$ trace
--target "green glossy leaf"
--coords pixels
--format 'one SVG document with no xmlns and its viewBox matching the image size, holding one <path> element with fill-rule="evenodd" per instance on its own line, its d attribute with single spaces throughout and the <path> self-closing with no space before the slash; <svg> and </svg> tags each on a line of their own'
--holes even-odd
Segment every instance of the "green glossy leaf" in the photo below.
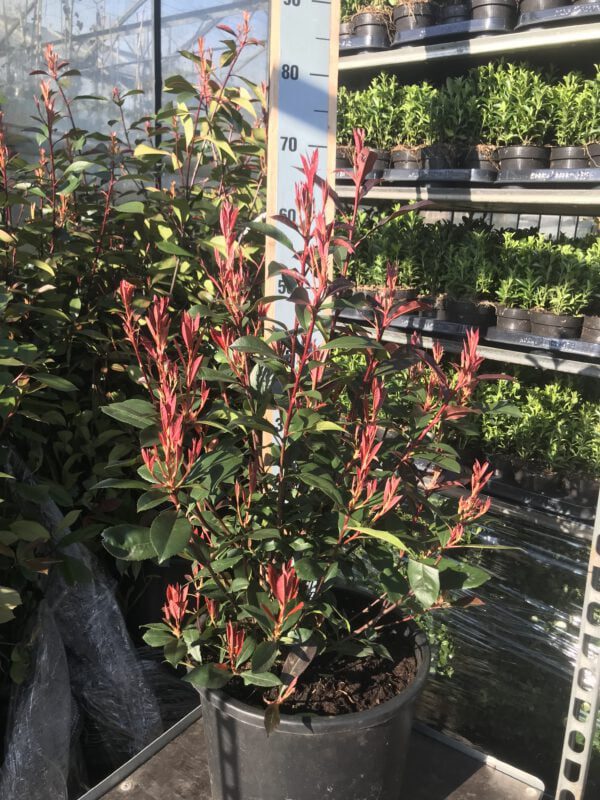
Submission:
<svg viewBox="0 0 600 800">
<path fill-rule="evenodd" d="M 221 668 L 215 664 L 209 663 L 197 667 L 190 671 L 184 678 L 184 680 L 191 683 L 198 688 L 213 689 L 219 689 L 224 687 L 233 676 L 232 672 L 226 668 Z"/>
<path fill-rule="evenodd" d="M 58 391 L 63 391 L 68 392 L 77 391 L 77 387 L 70 381 L 62 377 L 47 373 L 34 373 L 31 377 L 39 381 L 41 384 Z"/>
<path fill-rule="evenodd" d="M 155 418 L 155 411 L 153 406 L 149 401 L 138 399 L 131 399 L 101 407 L 102 411 L 107 415 L 123 423 L 142 429 L 151 425 Z"/>
<path fill-rule="evenodd" d="M 410 586 L 417 600 L 422 607 L 426 609 L 431 607 L 437 601 L 440 591 L 440 575 L 437 569 L 421 562 L 409 558 L 407 574 Z"/>
<path fill-rule="evenodd" d="M 252 657 L 251 665 L 252 667 L 252 672 L 257 673 L 265 672 L 271 669 L 279 654 L 279 649 L 276 642 L 261 642 L 256 648 Z"/>
<path fill-rule="evenodd" d="M 257 673 L 249 671 L 243 671 L 241 675 L 246 685 L 250 684 L 265 687 L 273 687 L 282 685 L 281 679 L 272 673 L 268 672 Z"/>
<path fill-rule="evenodd" d="M 156 551 L 150 539 L 150 529 L 142 526 L 126 524 L 121 524 L 105 529 L 102 533 L 102 539 L 105 547 L 114 557 L 128 561 L 140 561 L 156 557 Z"/>
<path fill-rule="evenodd" d="M 404 552 L 410 549 L 396 536 L 388 532 L 370 528 L 353 525 L 348 525 L 349 529 L 357 531 L 366 535 L 367 536 L 381 540 L 391 544 L 399 550 Z"/>
<path fill-rule="evenodd" d="M 178 515 L 177 511 L 171 509 L 162 512 L 152 523 L 150 530 L 150 538 L 160 563 L 181 552 L 185 549 L 191 536 L 192 530 L 189 522 L 184 516 Z"/>
</svg>

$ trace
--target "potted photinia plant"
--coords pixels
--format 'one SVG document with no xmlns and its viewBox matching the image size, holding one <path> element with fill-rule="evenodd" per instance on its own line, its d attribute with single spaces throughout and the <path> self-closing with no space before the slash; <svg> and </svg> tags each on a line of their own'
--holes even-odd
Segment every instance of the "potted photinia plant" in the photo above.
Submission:
<svg viewBox="0 0 600 800">
<path fill-rule="evenodd" d="M 354 157 L 356 193 L 352 212 L 336 224 L 323 210 L 334 195 L 317 177 L 318 155 L 303 159 L 303 177 L 296 190 L 296 221 L 280 217 L 300 243 L 288 266 L 270 264 L 288 290 L 284 300 L 296 309 L 291 328 L 269 321 L 267 303 L 256 290 L 262 278 L 262 255 L 244 243 L 248 224 L 225 202 L 220 211 L 222 237 L 205 269 L 212 288 L 195 308 L 176 314 L 167 295 L 144 301 L 134 286 L 123 282 L 120 292 L 126 353 L 142 396 L 114 403 L 107 412 L 140 428 L 139 524 L 120 524 L 104 530 L 105 545 L 124 560 L 181 556 L 186 563 L 179 582 L 169 588 L 163 622 L 148 626 L 147 642 L 164 646 L 167 659 L 189 670 L 187 677 L 201 692 L 214 800 L 244 799 L 398 797 L 412 710 L 429 668 L 429 649 L 414 620 L 424 612 L 448 606 L 454 590 L 477 587 L 487 576 L 466 560 L 473 524 L 489 507 L 480 495 L 490 475 L 486 464 L 477 463 L 461 496 L 447 496 L 443 468 L 457 463 L 444 440 L 448 424 L 457 425 L 472 413 L 471 399 L 480 380 L 477 334 L 471 332 L 448 377 L 438 366 L 443 354 L 438 345 L 430 357 L 414 342 L 407 352 L 384 342 L 388 327 L 416 304 L 394 302 L 397 277 L 391 269 L 363 327 L 349 330 L 339 323 L 339 312 L 353 302 L 344 262 L 336 282 L 329 279 L 330 257 L 351 251 L 356 214 L 374 158 L 356 137 Z M 404 369 L 414 397 L 413 413 L 403 420 L 387 414 L 386 380 Z M 361 359 L 348 373 L 346 353 Z"/>
<path fill-rule="evenodd" d="M 478 81 L 482 105 L 482 127 L 484 140 L 497 146 L 501 171 L 526 171 L 549 166 L 549 151 L 544 145 L 550 129 L 551 119 L 551 89 L 539 70 L 523 64 L 500 62 L 480 67 L 478 71 Z"/>
</svg>

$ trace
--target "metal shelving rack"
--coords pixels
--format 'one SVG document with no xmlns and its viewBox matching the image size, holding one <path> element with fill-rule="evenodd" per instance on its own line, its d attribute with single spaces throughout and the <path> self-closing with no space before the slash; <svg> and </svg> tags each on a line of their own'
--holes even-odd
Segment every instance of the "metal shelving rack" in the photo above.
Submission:
<svg viewBox="0 0 600 800">
<path fill-rule="evenodd" d="M 443 67 L 445 74 L 457 74 L 465 69 L 494 57 L 525 57 L 532 62 L 562 64 L 570 69 L 594 62 L 600 42 L 600 21 L 539 28 L 423 46 L 406 46 L 396 49 L 340 57 L 339 82 L 358 87 L 382 70 L 394 72 L 404 81 L 435 76 Z M 578 653 L 573 676 L 562 755 L 556 790 L 556 800 L 583 800 L 590 761 L 600 694 L 600 495 L 593 527 L 586 528 L 591 532 L 591 547 L 580 629 Z M 368 203 L 429 200 L 428 210 L 447 210 L 509 212 L 586 216 L 600 216 L 600 187 L 587 188 L 449 187 L 381 185 L 373 186 L 366 199 Z M 568 355 L 505 347 L 484 340 L 478 348 L 480 355 L 490 360 L 600 378 L 600 364 L 596 361 L 579 360 Z M 421 336 L 423 345 L 430 348 L 437 339 L 450 352 L 458 352 L 462 346 L 460 338 L 447 338 L 428 332 Z M 407 342 L 412 332 L 394 329 L 388 333 L 388 340 L 401 343 Z M 520 511 L 500 501 L 494 501 L 503 513 L 513 516 Z M 351 188 L 340 184 L 335 188 L 342 199 L 351 196 Z"/>
</svg>

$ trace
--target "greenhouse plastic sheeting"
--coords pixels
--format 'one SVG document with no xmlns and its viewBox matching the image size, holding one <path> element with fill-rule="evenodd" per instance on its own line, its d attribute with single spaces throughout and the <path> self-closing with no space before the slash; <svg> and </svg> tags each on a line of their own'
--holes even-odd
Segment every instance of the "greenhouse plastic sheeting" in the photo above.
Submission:
<svg viewBox="0 0 600 800">
<path fill-rule="evenodd" d="M 6 756 L 0 776 L 0 797 L 4 800 L 68 800 L 68 788 L 72 726 L 77 713 L 72 703 L 67 657 L 54 616 L 47 603 L 42 602 L 37 611 L 29 638 L 31 661 L 30 673 L 26 681 L 15 689 L 11 701 Z"/>
<path fill-rule="evenodd" d="M 448 662 L 452 675 L 431 675 L 418 714 L 420 719 L 445 732 L 459 737 L 488 753 L 542 779 L 551 793 L 556 785 L 577 644 L 577 638 L 590 544 L 589 533 L 555 532 L 521 522 L 513 524 L 492 515 L 486 521 L 484 543 L 515 549 L 481 550 L 477 558 L 492 574 L 491 580 L 476 592 L 486 603 L 480 607 L 450 611 L 444 618 L 446 629 L 441 632 L 441 651 L 450 646 L 453 656 Z M 597 736 L 586 800 L 596 800 L 600 795 L 600 736 Z"/>
<path fill-rule="evenodd" d="M 131 641 L 111 585 L 95 558 L 84 545 L 76 543 L 64 548 L 67 555 L 80 561 L 90 573 L 90 579 L 68 586 L 59 571 L 52 570 L 45 587 L 44 622 L 49 621 L 49 632 L 34 629 L 36 667 L 34 683 L 15 688 L 13 726 L 7 737 L 8 747 L 2 780 L 10 786 L 23 787 L 23 800 L 61 800 L 64 795 L 59 792 L 49 794 L 37 771 L 30 768 L 34 757 L 43 761 L 47 752 L 52 754 L 58 773 L 63 774 L 62 764 L 69 764 L 69 738 L 61 728 L 71 724 L 70 703 L 74 702 L 82 717 L 84 733 L 89 737 L 94 756 L 92 766 L 99 774 L 91 776 L 93 781 L 118 767 L 160 734 L 163 728 L 157 700 L 145 676 L 144 669 Z M 36 509 L 36 517 L 54 536 L 63 516 L 51 500 Z M 12 474 L 27 482 L 34 482 L 18 458 L 11 454 L 7 466 Z M 0 792 L 0 797 L 20 800 L 20 796 Z M 65 536 L 69 531 L 64 527 L 57 536 Z M 49 665 L 47 653 L 52 655 L 53 661 Z M 38 721 L 37 714 L 43 715 L 43 723 Z"/>
<path fill-rule="evenodd" d="M 5 108 L 7 124 L 14 126 L 28 126 L 34 113 L 33 98 L 40 76 L 30 77 L 31 70 L 43 68 L 43 47 L 48 43 L 82 75 L 69 77 L 66 87 L 68 96 L 88 96 L 77 102 L 73 109 L 76 123 L 86 130 L 106 129 L 107 120 L 114 115 L 114 107 L 100 98 L 110 97 L 115 86 L 123 91 L 142 90 L 144 94 L 135 94 L 127 99 L 125 111 L 131 121 L 151 113 L 154 108 L 154 61 L 155 51 L 152 0 L 102 0 L 94 4 L 83 0 L 11 0 L 0 17 L 0 105 Z M 245 9 L 251 13 L 252 35 L 259 40 L 267 39 L 268 21 L 266 0 L 243 0 L 218 4 L 211 0 L 162 0 L 160 22 L 163 77 L 181 73 L 194 80 L 194 64 L 178 55 L 181 50 L 195 50 L 199 36 L 205 37 L 207 46 L 219 51 L 221 39 L 232 38 L 216 27 L 222 23 L 235 27 Z M 265 48 L 250 48 L 235 69 L 237 73 L 256 83 L 267 80 L 266 52 Z"/>
</svg>

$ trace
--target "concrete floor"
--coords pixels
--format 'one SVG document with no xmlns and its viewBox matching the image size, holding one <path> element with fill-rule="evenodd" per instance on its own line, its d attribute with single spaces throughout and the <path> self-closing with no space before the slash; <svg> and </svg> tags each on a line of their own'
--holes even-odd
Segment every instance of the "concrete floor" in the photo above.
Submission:
<svg viewBox="0 0 600 800">
<path fill-rule="evenodd" d="M 425 734 L 414 731 L 407 766 L 406 789 L 402 799 L 411 800 L 540 800 L 541 792 L 491 766 L 487 766 L 467 755 Z M 205 745 L 202 721 L 198 720 L 106 795 L 103 800 L 212 800 L 205 756 Z"/>
</svg>

